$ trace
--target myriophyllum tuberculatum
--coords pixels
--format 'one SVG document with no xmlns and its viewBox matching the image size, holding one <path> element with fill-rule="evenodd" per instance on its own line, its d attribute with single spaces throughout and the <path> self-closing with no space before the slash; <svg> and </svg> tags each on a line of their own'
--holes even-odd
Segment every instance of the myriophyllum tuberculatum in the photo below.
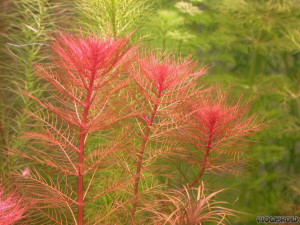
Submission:
<svg viewBox="0 0 300 225">
<path fill-rule="evenodd" d="M 137 47 L 130 45 L 129 38 L 99 38 L 95 36 L 86 37 L 61 33 L 51 44 L 54 56 L 50 56 L 51 63 L 47 65 L 36 65 L 36 73 L 50 85 L 42 98 L 27 94 L 40 105 L 27 112 L 34 121 L 31 130 L 22 136 L 31 142 L 26 149 L 15 151 L 18 155 L 37 162 L 36 167 L 32 166 L 25 169 L 26 175 L 18 174 L 15 183 L 35 202 L 33 218 L 39 218 L 40 223 L 74 224 L 100 224 L 120 208 L 125 208 L 133 223 L 137 220 L 135 215 L 140 201 L 141 180 L 147 167 L 156 156 L 150 152 L 155 148 L 163 148 L 159 153 L 175 152 L 168 138 L 172 137 L 174 143 L 179 142 L 184 146 L 193 145 L 197 150 L 193 162 L 201 166 L 198 176 L 187 185 L 189 189 L 199 181 L 208 168 L 222 170 L 219 165 L 212 167 L 213 163 L 209 158 L 213 155 L 216 160 L 221 160 L 223 154 L 227 153 L 235 158 L 239 153 L 235 150 L 242 138 L 251 134 L 258 130 L 254 116 L 248 116 L 249 106 L 240 101 L 230 105 L 225 94 L 212 88 L 204 90 L 197 80 L 206 72 L 206 68 L 198 68 L 198 62 L 192 60 L 190 56 L 184 59 L 171 54 L 155 53 L 151 51 L 147 54 L 136 54 Z M 123 201 L 110 203 L 114 208 L 105 215 L 85 216 L 85 210 L 102 197 L 122 189 L 127 197 L 120 197 Z M 136 155 L 131 163 L 118 162 L 124 158 L 117 156 L 122 152 Z M 150 143 L 157 139 L 162 143 L 164 138 L 168 139 L 164 145 Z M 137 127 L 137 131 L 128 130 L 128 127 Z M 130 202 L 132 206 L 129 211 L 126 204 Z M 132 185 L 132 192 L 125 188 Z M 180 154 L 183 160 L 185 154 Z M 131 135 L 138 134 L 137 138 Z M 130 174 L 129 178 L 125 174 Z"/>
<path fill-rule="evenodd" d="M 190 164 L 196 164 L 199 168 L 199 173 L 193 180 L 189 182 L 188 187 L 193 187 L 196 183 L 200 181 L 203 175 L 206 171 L 235 172 L 234 166 L 241 161 L 244 152 L 242 147 L 248 137 L 261 129 L 262 125 L 262 120 L 249 112 L 251 104 L 241 98 L 237 101 L 230 101 L 229 95 L 230 91 L 225 92 L 221 90 L 220 86 L 216 85 L 200 95 L 194 97 L 185 102 L 177 108 L 177 113 L 174 117 L 180 127 L 177 132 L 173 132 L 175 139 L 183 144 L 183 148 L 186 150 L 187 156 L 186 160 L 190 160 Z"/>
<path fill-rule="evenodd" d="M 111 107 L 113 100 L 121 101 L 121 99 L 115 97 L 122 88 L 127 85 L 127 80 L 120 77 L 130 60 L 135 48 L 130 46 L 128 38 L 99 38 L 95 36 L 86 37 L 66 34 L 61 32 L 51 45 L 53 51 L 52 64 L 48 66 L 42 65 L 36 65 L 37 74 L 50 84 L 49 90 L 46 97 L 39 99 L 32 95 L 27 94 L 44 108 L 34 109 L 28 113 L 36 122 L 34 126 L 38 126 L 39 132 L 34 127 L 31 132 L 25 133 L 23 137 L 30 139 L 31 144 L 28 149 L 20 153 L 23 157 L 37 161 L 40 165 L 38 169 L 31 169 L 27 176 L 18 176 L 23 189 L 27 189 L 31 197 L 37 199 L 40 207 L 38 210 L 49 219 L 55 222 L 84 224 L 84 209 L 85 205 L 98 199 L 103 194 L 95 192 L 93 180 L 98 172 L 99 167 L 110 155 L 122 150 L 122 143 L 118 143 L 118 138 L 114 138 L 114 144 L 104 150 L 102 145 L 93 149 L 89 148 L 89 137 L 98 132 L 111 129 L 111 125 L 133 115 L 132 111 L 125 107 Z M 122 98 L 122 103 L 126 106 L 126 102 Z M 115 190 L 113 186 L 108 190 Z M 88 195 L 92 189 L 94 193 Z M 89 178 L 84 180 L 84 176 Z M 77 207 L 77 217 L 75 214 Z"/>
<path fill-rule="evenodd" d="M 176 59 L 174 54 L 165 55 L 161 53 L 156 54 L 151 50 L 148 56 L 140 56 L 136 58 L 136 65 L 131 67 L 130 74 L 137 85 L 136 89 L 135 96 L 141 96 L 137 102 L 140 106 L 141 110 L 144 114 L 144 118 L 146 121 L 146 126 L 144 130 L 142 130 L 143 136 L 141 145 L 139 148 L 136 170 L 136 175 L 134 187 L 134 200 L 132 212 L 132 217 L 134 217 L 138 201 L 139 184 L 141 179 L 144 157 L 144 153 L 147 147 L 149 140 L 154 132 L 155 127 L 162 127 L 165 121 L 164 118 L 168 118 L 171 108 L 178 103 L 186 100 L 199 91 L 199 90 L 195 88 L 197 79 L 206 72 L 205 68 L 197 69 L 197 62 L 192 60 L 188 57 L 184 59 Z M 156 119 L 159 123 L 155 125 L 153 124 Z"/>
</svg>

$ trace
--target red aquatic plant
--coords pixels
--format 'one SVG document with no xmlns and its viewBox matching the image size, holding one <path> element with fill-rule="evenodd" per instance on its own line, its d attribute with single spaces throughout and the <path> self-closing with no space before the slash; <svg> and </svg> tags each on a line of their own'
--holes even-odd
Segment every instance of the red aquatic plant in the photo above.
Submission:
<svg viewBox="0 0 300 225">
<path fill-rule="evenodd" d="M 152 50 L 148 56 L 139 56 L 136 60 L 136 65 L 130 69 L 130 73 L 137 86 L 134 86 L 136 91 L 133 95 L 143 115 L 144 124 L 139 126 L 141 130 L 142 136 L 141 144 L 138 148 L 137 162 L 136 167 L 134 187 L 134 199 L 132 213 L 132 217 L 134 217 L 138 201 L 139 184 L 141 179 L 143 166 L 145 160 L 145 151 L 157 128 L 161 129 L 167 121 L 173 119 L 169 117 L 170 108 L 182 101 L 189 98 L 199 91 L 195 88 L 197 79 L 206 72 L 205 68 L 197 69 L 197 62 L 192 60 L 188 57 L 184 59 L 176 59 L 175 55 L 171 54 L 167 55 L 160 53 L 155 54 Z"/>
<path fill-rule="evenodd" d="M 202 225 L 208 223 L 220 224 L 221 225 L 229 224 L 228 217 L 236 216 L 240 212 L 227 208 L 228 203 L 223 201 L 215 201 L 214 198 L 220 193 L 224 191 L 224 189 L 207 194 L 207 190 L 205 190 L 203 182 L 198 188 L 188 188 L 184 187 L 183 191 L 177 190 L 170 190 L 164 193 L 158 193 L 158 195 L 162 195 L 162 197 L 147 205 L 146 206 L 145 210 L 150 212 L 154 215 L 150 217 L 153 222 L 152 224 L 159 225 L 163 224 L 174 225 Z"/>
<path fill-rule="evenodd" d="M 188 188 L 194 186 L 201 178 L 207 170 L 219 171 L 224 172 L 226 169 L 231 170 L 234 165 L 240 160 L 240 156 L 243 154 L 242 145 L 246 140 L 247 137 L 261 129 L 261 121 L 254 115 L 249 115 L 250 103 L 245 101 L 241 98 L 237 101 L 229 101 L 229 92 L 222 91 L 219 86 L 215 86 L 208 91 L 194 98 L 190 99 L 181 106 L 181 113 L 177 114 L 177 120 L 181 125 L 175 138 L 188 145 L 184 145 L 187 150 L 191 163 L 198 165 L 200 171 L 196 177 L 188 184 Z M 228 159 L 233 161 L 228 161 Z"/>
<path fill-rule="evenodd" d="M 12 225 L 21 220 L 25 218 L 25 213 L 28 209 L 28 206 L 26 206 L 24 201 L 20 196 L 15 193 L 6 194 L 2 186 L 0 186 L 0 224 L 5 225 Z"/>
<path fill-rule="evenodd" d="M 103 170 L 104 165 L 109 165 L 106 161 L 111 155 L 125 148 L 123 137 L 113 137 L 113 144 L 109 144 L 105 147 L 101 143 L 95 146 L 89 143 L 89 138 L 96 134 L 101 136 L 101 131 L 108 131 L 115 123 L 133 115 L 130 107 L 124 106 L 124 98 L 119 97 L 117 92 L 127 85 L 127 80 L 120 77 L 131 58 L 131 54 L 135 48 L 131 47 L 128 38 L 99 38 L 95 36 L 85 37 L 61 33 L 51 44 L 54 55 L 52 59 L 52 65 L 48 67 L 41 65 L 36 66 L 37 74 L 46 80 L 50 85 L 47 97 L 39 99 L 29 94 L 41 107 L 27 113 L 37 122 L 30 132 L 24 133 L 24 138 L 30 139 L 31 144 L 27 150 L 17 153 L 23 157 L 37 161 L 40 165 L 40 169 L 31 169 L 27 176 L 18 175 L 17 180 L 23 189 L 28 191 L 28 195 L 35 199 L 40 206 L 36 210 L 42 214 L 40 220 L 50 219 L 52 223 L 65 224 L 84 224 L 84 209 L 87 204 L 94 201 L 106 193 L 115 189 L 122 184 L 116 182 L 102 193 L 92 186 L 100 165 Z M 112 102 L 119 106 L 114 108 Z M 90 217 L 88 222 L 93 223 Z M 89 178 L 84 180 L 84 176 Z"/>
<path fill-rule="evenodd" d="M 88 37 L 60 33 L 51 44 L 54 55 L 50 57 L 51 62 L 48 66 L 36 65 L 36 73 L 50 85 L 42 98 L 27 93 L 38 105 L 27 112 L 34 122 L 23 136 L 28 139 L 30 144 L 24 149 L 14 151 L 25 159 L 34 160 L 37 164 L 30 164 L 23 172 L 16 175 L 15 181 L 30 202 L 34 202 L 34 211 L 31 215 L 32 223 L 50 224 L 100 224 L 120 208 L 127 208 L 126 204 L 132 203 L 131 214 L 132 223 L 136 223 L 135 216 L 142 192 L 144 188 L 141 184 L 153 161 L 162 153 L 167 160 L 170 152 L 176 153 L 173 143 L 187 147 L 191 161 L 199 166 L 200 170 L 196 178 L 188 184 L 188 189 L 195 185 L 208 169 L 223 170 L 231 163 L 224 163 L 223 156 L 228 153 L 232 158 L 238 158 L 240 151 L 237 147 L 241 140 L 259 129 L 255 116 L 248 116 L 249 105 L 240 100 L 234 103 L 228 102 L 228 95 L 214 89 L 204 89 L 197 82 L 198 78 L 206 72 L 206 68 L 198 68 L 198 62 L 191 60 L 191 57 L 177 59 L 173 54 L 154 53 L 135 55 L 136 47 L 130 45 L 129 38 L 99 38 L 93 35 Z M 102 197 L 109 194 L 110 211 L 104 215 L 99 210 L 98 215 L 87 216 L 85 210 Z M 113 193 L 117 190 L 124 190 L 120 195 Z M 128 185 L 132 185 L 132 189 L 128 192 Z M 186 155 L 180 152 L 180 158 Z M 159 165 L 160 169 L 165 165 Z M 130 199 L 129 194 L 134 195 Z"/>
</svg>

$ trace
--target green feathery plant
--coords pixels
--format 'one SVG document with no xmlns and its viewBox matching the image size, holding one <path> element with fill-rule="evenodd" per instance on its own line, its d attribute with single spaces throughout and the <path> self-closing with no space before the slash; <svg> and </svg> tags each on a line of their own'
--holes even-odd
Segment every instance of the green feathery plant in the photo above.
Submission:
<svg viewBox="0 0 300 225">
<path fill-rule="evenodd" d="M 159 7 L 157 11 L 155 16 L 151 18 L 151 19 L 147 25 L 150 36 L 149 38 L 153 46 L 159 47 L 165 50 L 172 50 L 177 52 L 177 54 L 183 54 L 185 55 L 195 51 L 198 47 L 203 48 L 204 45 L 208 45 L 202 41 L 205 39 L 203 31 L 201 24 L 207 20 L 205 13 L 203 18 L 203 12 L 199 4 L 201 1 L 160 1 Z M 197 36 L 201 32 L 201 37 Z"/>
<path fill-rule="evenodd" d="M 290 54 L 294 52 L 298 49 L 297 45 L 292 40 L 297 39 L 299 35 L 300 25 L 299 19 L 300 13 L 300 5 L 298 1 L 290 0 L 283 1 L 279 0 L 273 0 L 269 1 L 261 0 L 240 0 L 236 1 L 226 0 L 221 2 L 219 10 L 223 14 L 219 14 L 219 28 L 218 33 L 221 33 L 227 37 L 226 45 L 229 45 L 246 53 L 250 53 L 249 77 L 251 85 L 254 85 L 256 75 L 262 74 L 268 66 L 274 66 L 275 61 L 268 59 L 277 55 L 286 63 L 286 54 Z"/>
<path fill-rule="evenodd" d="M 49 35 L 53 33 L 56 26 L 60 19 L 66 19 L 65 11 L 61 4 L 54 1 L 42 0 L 25 0 L 21 1 L 16 0 L 8 2 L 6 14 L 3 16 L 7 20 L 8 26 L 3 34 L 4 45 L 1 49 L 7 59 L 1 62 L 1 122 L 1 129 L 2 149 L 6 149 L 14 148 L 23 145 L 24 141 L 20 138 L 20 134 L 22 133 L 27 116 L 23 110 L 29 109 L 32 105 L 32 101 L 28 97 L 24 95 L 24 91 L 41 96 L 43 88 L 39 81 L 34 74 L 34 64 L 39 62 L 46 61 L 44 54 L 49 48 L 47 43 L 51 37 Z M 9 159 L 5 158 L 7 164 L 11 163 Z"/>
<path fill-rule="evenodd" d="M 102 35 L 106 34 L 110 30 L 113 37 L 121 36 L 128 33 L 133 31 L 140 26 L 147 17 L 151 14 L 151 10 L 152 2 L 149 0 L 144 1 L 136 0 L 76 0 L 76 6 L 79 17 L 79 22 L 85 29 L 91 32 L 98 33 Z"/>
</svg>

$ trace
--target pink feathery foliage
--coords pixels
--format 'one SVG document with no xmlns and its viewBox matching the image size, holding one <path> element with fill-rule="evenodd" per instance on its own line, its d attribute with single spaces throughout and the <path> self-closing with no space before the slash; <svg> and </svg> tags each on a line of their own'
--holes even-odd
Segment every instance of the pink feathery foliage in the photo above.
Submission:
<svg viewBox="0 0 300 225">
<path fill-rule="evenodd" d="M 127 213 L 122 220 L 131 219 L 132 225 L 137 222 L 136 214 L 137 208 L 146 197 L 142 194 L 153 191 L 157 186 L 142 181 L 153 174 L 169 177 L 163 164 L 156 166 L 157 159 L 169 160 L 170 155 L 185 157 L 200 168 L 198 176 L 187 185 L 186 193 L 198 182 L 207 170 L 223 171 L 235 165 L 242 153 L 240 145 L 247 137 L 260 129 L 259 121 L 248 113 L 250 105 L 241 99 L 236 102 L 229 102 L 227 93 L 219 91 L 220 87 L 204 89 L 197 80 L 206 72 L 206 68 L 198 68 L 198 61 L 193 61 L 190 57 L 177 59 L 174 54 L 154 53 L 135 55 L 137 47 L 130 45 L 129 37 L 121 38 L 99 38 L 95 36 L 70 35 L 60 32 L 51 44 L 54 55 L 49 57 L 51 62 L 48 66 L 36 65 L 36 73 L 50 85 L 42 98 L 27 93 L 38 105 L 27 112 L 31 119 L 35 121 L 22 137 L 29 139 L 30 144 L 23 150 L 15 150 L 15 153 L 24 158 L 35 162 L 25 169 L 23 173 L 15 176 L 16 184 L 31 202 L 35 202 L 30 224 L 98 224 L 108 221 L 114 212 Z M 97 205 L 107 194 L 110 206 L 95 213 Z M 199 207 L 209 208 L 204 204 L 213 194 L 204 200 L 199 200 Z M 182 146 L 187 150 L 178 154 L 176 150 Z M 85 213 L 91 207 L 95 212 Z M 175 197 L 183 194 L 179 191 Z M 225 210 L 228 215 L 232 212 Z"/>
<path fill-rule="evenodd" d="M 130 61 L 130 56 L 134 49 L 130 47 L 128 38 L 120 39 L 115 39 L 107 38 L 103 40 L 99 40 L 96 36 L 84 37 L 72 35 L 61 33 L 59 37 L 52 44 L 52 48 L 57 58 L 52 59 L 56 69 L 50 70 L 41 64 L 36 67 L 38 75 L 51 83 L 58 93 L 53 94 L 53 97 L 60 103 L 59 107 L 52 104 L 47 101 L 39 101 L 41 105 L 58 115 L 70 125 L 82 126 L 79 116 L 84 110 L 90 114 L 87 117 L 93 118 L 85 129 L 89 131 L 95 131 L 103 128 L 116 120 L 118 116 L 97 116 L 99 112 L 106 113 L 103 109 L 108 98 L 113 94 L 126 85 L 126 81 L 119 82 L 115 82 L 115 78 L 126 69 L 126 61 Z M 99 89 L 107 95 L 103 96 L 96 95 Z M 105 117 L 110 119 L 106 121 L 101 120 Z M 113 114 L 110 110 L 109 115 Z M 69 104 L 72 104 L 71 110 Z"/>
<path fill-rule="evenodd" d="M 99 188 L 100 181 L 95 183 L 96 178 L 102 180 L 100 171 L 111 166 L 110 156 L 126 148 L 126 141 L 123 134 L 128 134 L 124 128 L 120 137 L 111 137 L 106 139 L 106 147 L 103 143 L 95 144 L 89 141 L 96 136 L 101 137 L 101 132 L 109 132 L 114 124 L 136 114 L 127 102 L 126 96 L 120 96 L 120 92 L 129 82 L 122 75 L 130 61 L 136 48 L 129 45 L 129 37 L 112 39 L 108 37 L 103 39 L 93 36 L 86 37 L 66 34 L 61 32 L 51 45 L 54 54 L 51 66 L 36 65 L 37 74 L 50 84 L 47 97 L 39 99 L 32 95 L 27 94 L 42 107 L 27 112 L 36 122 L 30 132 L 25 133 L 23 137 L 30 139 L 31 144 L 26 151 L 18 151 L 18 154 L 25 158 L 36 161 L 39 165 L 39 169 L 32 168 L 26 177 L 19 173 L 16 180 L 24 191 L 28 191 L 28 195 L 39 203 L 36 212 L 40 212 L 40 220 L 47 224 L 51 221 L 58 224 L 84 224 L 84 210 L 85 206 L 121 186 L 123 181 L 117 179 L 113 181 L 107 189 Z M 93 223 L 93 218 L 89 217 L 87 223 Z"/>
<path fill-rule="evenodd" d="M 163 196 L 150 204 L 146 204 L 144 210 L 152 213 L 151 220 L 151 224 L 160 225 L 164 224 L 173 225 L 200 225 L 208 223 L 220 224 L 221 225 L 230 224 L 228 218 L 229 217 L 236 217 L 239 212 L 231 209 L 227 207 L 228 203 L 223 201 L 216 201 L 214 197 L 225 190 L 223 189 L 219 190 L 209 194 L 206 193 L 203 182 L 198 188 L 187 188 L 185 187 L 182 191 L 178 190 L 171 190 L 167 192 L 157 194 Z"/>
<path fill-rule="evenodd" d="M 20 197 L 15 193 L 9 194 L 5 194 L 4 190 L 1 185 L 0 188 L 0 224 L 5 225 L 12 225 L 21 220 L 25 218 L 25 213 L 28 209 L 29 208 L 25 206 L 23 199 Z"/>
<path fill-rule="evenodd" d="M 191 88 L 195 86 L 195 81 L 202 75 L 206 73 L 206 68 L 197 69 L 198 62 L 191 60 L 191 56 L 189 56 L 184 59 L 180 58 L 178 60 L 174 54 L 170 54 L 166 55 L 162 53 L 155 53 L 151 50 L 148 56 L 143 55 L 136 58 L 136 66 L 131 67 L 130 72 L 132 77 L 138 85 L 140 94 L 148 101 L 154 104 L 164 104 L 168 105 L 187 97 Z"/>
<path fill-rule="evenodd" d="M 231 171 L 235 164 L 239 162 L 244 152 L 242 150 L 243 145 L 249 136 L 260 130 L 262 125 L 261 120 L 255 115 L 249 113 L 251 103 L 243 101 L 242 97 L 238 101 L 232 102 L 229 101 L 229 94 L 221 90 L 221 87 L 217 86 L 208 91 L 182 104 L 180 112 L 175 118 L 181 125 L 175 138 L 183 143 L 190 145 L 185 145 L 192 163 L 198 165 L 200 169 L 198 176 L 189 184 L 189 188 L 196 184 L 207 170 L 218 171 L 223 172 L 227 170 Z"/>
<path fill-rule="evenodd" d="M 170 112 L 173 107 L 180 102 L 191 97 L 200 91 L 196 86 L 197 79 L 206 72 L 205 68 L 197 68 L 197 62 L 190 59 L 190 56 L 184 59 L 176 59 L 175 55 L 173 54 L 166 55 L 162 53 L 155 53 L 151 50 L 148 56 L 141 55 L 136 58 L 136 64 L 130 68 L 129 72 L 136 84 L 131 92 L 140 111 L 143 116 L 142 123 L 138 126 L 142 135 L 141 145 L 136 147 L 138 152 L 137 157 L 134 188 L 134 200 L 132 212 L 132 217 L 134 217 L 138 201 L 139 184 L 142 176 L 143 165 L 145 161 L 150 164 L 149 160 L 154 160 L 155 158 L 144 154 L 147 148 L 155 146 L 156 151 L 160 152 L 159 145 L 149 144 L 152 139 L 161 137 L 165 129 L 170 129 L 175 126 L 172 119 L 170 116 Z M 169 146 L 163 146 L 165 153 Z"/>
</svg>

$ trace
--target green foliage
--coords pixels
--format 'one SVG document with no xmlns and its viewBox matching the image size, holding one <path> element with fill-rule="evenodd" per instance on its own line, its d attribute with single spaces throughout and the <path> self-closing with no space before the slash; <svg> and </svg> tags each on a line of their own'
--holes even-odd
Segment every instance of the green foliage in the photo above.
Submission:
<svg viewBox="0 0 300 225">
<path fill-rule="evenodd" d="M 197 7 L 193 6 L 193 4 L 188 2 L 179 2 L 173 6 L 163 7 L 158 9 L 153 17 L 151 18 L 146 26 L 148 28 L 145 32 L 149 35 L 149 40 L 152 46 L 168 51 L 171 50 L 176 52 L 179 54 L 184 54 L 191 53 L 193 49 L 191 49 L 193 41 L 196 37 L 192 31 L 186 26 L 190 24 L 189 17 L 195 18 L 203 12 Z"/>
<path fill-rule="evenodd" d="M 2 35 L 3 44 L 1 47 L 1 56 L 5 58 L 1 63 L 0 87 L 1 95 L 1 116 L 0 120 L 3 130 L 3 134 L 2 149 L 14 148 L 25 144 L 20 138 L 24 128 L 24 124 L 27 118 L 24 110 L 29 109 L 33 104 L 31 100 L 27 97 L 25 93 L 37 94 L 39 97 L 42 93 L 44 88 L 35 75 L 34 68 L 34 64 L 47 61 L 43 54 L 49 50 L 48 43 L 59 21 L 68 18 L 63 14 L 65 11 L 63 5 L 54 1 L 40 0 L 31 0 L 17 1 L 7 1 L 7 10 L 3 17 L 6 22 L 5 32 Z M 4 168 L 7 163 L 8 168 L 12 166 L 10 164 L 12 159 L 4 157 L 0 157 L 5 161 Z"/>
<path fill-rule="evenodd" d="M 227 43 L 238 49 L 243 50 L 246 52 L 258 49 L 263 55 L 274 54 L 283 51 L 290 51 L 297 50 L 297 47 L 291 39 L 298 38 L 294 36 L 299 30 L 300 2 L 293 0 L 273 0 L 269 1 L 261 0 L 239 0 L 235 1 L 229 0 L 220 1 L 219 11 L 222 13 L 218 15 L 218 21 L 220 21 L 218 33 L 226 36 Z"/>
<path fill-rule="evenodd" d="M 110 35 L 114 37 L 121 36 L 129 33 L 137 29 L 150 14 L 151 12 L 151 1 L 129 0 L 76 0 L 76 4 L 77 10 L 79 17 L 79 23 L 83 25 L 84 30 L 88 29 L 89 31 L 94 33 L 98 33 L 102 35 L 108 35 L 108 31 L 111 31 Z"/>
</svg>

